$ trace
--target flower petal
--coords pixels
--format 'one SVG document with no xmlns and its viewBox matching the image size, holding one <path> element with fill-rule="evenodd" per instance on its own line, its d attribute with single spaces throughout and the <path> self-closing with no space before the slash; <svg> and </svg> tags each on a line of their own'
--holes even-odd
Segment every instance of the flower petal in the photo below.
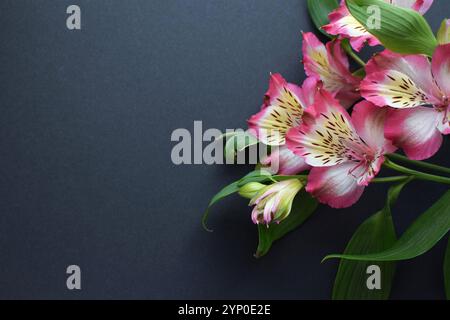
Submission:
<svg viewBox="0 0 450 320">
<path fill-rule="evenodd" d="M 303 62 L 305 66 L 305 71 L 307 75 L 311 77 L 315 77 L 318 79 L 322 79 L 322 74 L 329 74 L 329 63 L 327 51 L 325 46 L 313 33 L 309 32 L 307 33 L 303 33 L 303 43 L 302 47 L 303 55 Z"/>
<path fill-rule="evenodd" d="M 348 114 L 330 94 L 324 90 L 320 90 L 316 96 L 315 103 L 312 107 L 314 111 L 314 121 L 305 122 L 300 126 L 289 131 L 287 137 L 287 147 L 296 154 L 303 157 L 308 165 L 320 167 L 337 165 L 347 160 L 349 156 L 348 152 L 363 150 L 367 147 L 362 140 L 358 137 Z"/>
<path fill-rule="evenodd" d="M 303 113 L 306 106 L 302 105 L 302 89 L 296 85 L 288 83 L 280 74 L 271 75 L 269 89 L 266 94 L 265 103 L 261 111 L 255 115 L 251 117 L 248 121 L 249 128 L 255 131 L 257 136 L 260 141 L 268 145 L 283 145 L 285 142 L 285 136 L 288 130 L 292 127 L 300 124 Z"/>
<path fill-rule="evenodd" d="M 306 164 L 305 160 L 301 156 L 296 155 L 285 146 L 281 146 L 273 151 L 270 155 L 260 162 L 265 166 L 269 166 L 272 168 L 278 168 L 277 172 L 273 172 L 273 174 L 288 175 L 294 175 L 303 171 L 307 170 L 311 167 Z"/>
<path fill-rule="evenodd" d="M 438 123 L 440 114 L 435 109 L 426 107 L 418 107 L 413 109 L 399 110 L 390 110 L 386 121 L 385 130 L 385 137 L 393 141 L 395 145 L 403 149 L 406 154 L 410 159 L 419 160 L 423 160 L 431 157 L 438 151 L 442 143 L 442 136 L 436 127 Z"/>
<path fill-rule="evenodd" d="M 363 97 L 378 106 L 388 106 L 399 109 L 412 108 L 423 105 L 435 103 L 433 97 L 431 97 L 413 82 L 413 80 L 403 73 L 395 70 L 389 70 L 386 72 L 379 72 L 368 75 L 361 83 L 361 93 Z"/>
<path fill-rule="evenodd" d="M 384 133 L 386 120 L 388 112 L 388 108 L 381 108 L 376 106 L 370 102 L 366 101 L 362 101 L 355 106 L 352 113 L 352 121 L 359 136 L 374 150 L 383 150 L 383 153 L 390 153 L 395 152 L 396 148 L 391 141 L 385 138 Z"/>
<path fill-rule="evenodd" d="M 326 46 L 319 41 L 313 33 L 303 33 L 303 62 L 307 75 L 322 81 L 325 89 L 335 95 L 341 95 L 347 99 L 351 97 L 354 101 L 358 99 L 357 88 L 361 80 L 357 77 L 352 75 L 349 69 L 349 64 L 348 59 L 341 46 L 341 41 L 334 41 L 328 42 Z"/>
<path fill-rule="evenodd" d="M 313 168 L 308 177 L 308 183 L 305 190 L 310 193 L 322 203 L 327 204 L 334 208 L 344 208 L 349 207 L 358 201 L 364 190 L 364 186 L 359 185 L 356 178 L 352 174 L 348 173 L 354 168 L 354 163 L 350 162 L 345 162 L 345 163 L 331 167 L 321 168 Z M 356 174 L 362 173 L 364 169 L 361 167 L 357 173 Z"/>
<path fill-rule="evenodd" d="M 301 88 L 302 92 L 302 96 L 300 98 L 302 105 L 306 107 L 305 109 L 306 109 L 314 103 L 314 100 L 316 92 L 322 87 L 322 83 L 315 78 L 313 77 L 308 77 L 303 83 Z"/>
<path fill-rule="evenodd" d="M 443 91 L 443 95 L 450 99 L 450 44 L 438 46 L 433 56 L 432 67 L 433 74 L 439 87 Z"/>
<path fill-rule="evenodd" d="M 396 0 L 399 2 L 414 2 L 411 7 L 412 9 L 417 11 L 423 15 L 424 14 L 428 11 L 433 3 L 433 0 Z"/>
<path fill-rule="evenodd" d="M 437 127 L 440 132 L 445 135 L 446 135 L 450 134 L 450 105 L 445 108 L 441 110 L 439 110 L 438 123 Z"/>
<path fill-rule="evenodd" d="M 303 188 L 303 184 L 297 179 L 284 180 L 262 188 L 254 195 L 249 204 L 251 206 L 255 205 L 255 206 L 252 212 L 252 219 L 255 224 L 264 223 L 268 225 L 273 222 L 279 223 L 289 215 L 292 207 L 292 202 L 299 191 Z"/>
<path fill-rule="evenodd" d="M 367 41 L 372 47 L 381 43 L 366 30 L 364 26 L 352 16 L 346 6 L 345 1 L 342 1 L 340 7 L 329 15 L 330 24 L 324 26 L 321 28 L 328 33 L 334 35 L 338 35 L 344 38 L 350 39 L 351 46 L 357 51 L 359 52 Z"/>
<path fill-rule="evenodd" d="M 410 79 L 416 87 L 425 92 L 428 96 L 440 99 L 439 95 L 439 91 L 435 83 L 431 69 L 431 65 L 427 57 L 420 55 L 402 55 L 385 50 L 381 53 L 376 55 L 367 63 L 366 70 L 367 75 L 370 75 L 381 72 L 387 74 L 392 70 L 402 73 L 405 77 Z M 363 82 L 362 85 L 366 83 L 367 82 Z"/>
</svg>

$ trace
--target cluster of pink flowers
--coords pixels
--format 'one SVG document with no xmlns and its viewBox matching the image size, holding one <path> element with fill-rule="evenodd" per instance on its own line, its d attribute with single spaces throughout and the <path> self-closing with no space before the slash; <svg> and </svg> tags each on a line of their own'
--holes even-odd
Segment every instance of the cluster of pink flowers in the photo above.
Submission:
<svg viewBox="0 0 450 320">
<path fill-rule="evenodd" d="M 323 45 L 313 33 L 303 33 L 303 62 L 307 78 L 302 86 L 289 83 L 279 74 L 271 74 L 270 83 L 261 111 L 249 119 L 248 123 L 262 143 L 279 148 L 267 158 L 262 160 L 262 164 L 268 164 L 276 158 L 280 163 L 278 175 L 293 175 L 310 169 L 305 190 L 321 202 L 335 208 L 343 208 L 351 206 L 359 199 L 365 188 L 378 174 L 387 154 L 401 148 L 410 159 L 423 160 L 432 156 L 440 149 L 443 139 L 442 135 L 450 134 L 450 43 L 439 43 L 431 60 L 423 55 L 402 55 L 386 50 L 374 56 L 366 65 L 364 78 L 350 72 L 349 61 L 340 43 L 348 38 L 353 48 L 358 51 L 366 44 L 376 45 L 380 42 L 364 29 L 362 25 L 350 15 L 344 0 L 339 9 L 330 15 L 330 24 L 322 28 L 337 38 Z M 274 221 L 274 217 L 279 201 L 275 196 L 269 208 L 254 211 L 253 220 L 257 223 L 270 223 Z M 388 1 L 412 8 L 421 13 L 427 12 L 433 0 L 414 0 L 410 1 Z M 262 195 L 265 200 L 271 194 L 271 190 L 266 188 Z M 260 194 L 250 204 L 261 203 Z M 285 181 L 281 187 L 289 186 Z"/>
</svg>

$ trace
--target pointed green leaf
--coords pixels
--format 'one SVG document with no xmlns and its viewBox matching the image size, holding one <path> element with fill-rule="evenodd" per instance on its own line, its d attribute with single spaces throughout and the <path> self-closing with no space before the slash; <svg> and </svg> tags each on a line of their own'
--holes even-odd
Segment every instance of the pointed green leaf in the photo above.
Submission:
<svg viewBox="0 0 450 320">
<path fill-rule="evenodd" d="M 239 181 L 235 181 L 225 187 L 220 191 L 211 199 L 209 204 L 208 207 L 203 215 L 202 220 L 202 225 L 205 230 L 209 232 L 212 232 L 212 230 L 208 228 L 207 223 L 208 217 L 209 219 L 210 208 L 215 204 L 221 200 L 239 191 L 239 187 L 238 185 Z"/>
<path fill-rule="evenodd" d="M 450 300 L 450 238 L 449 238 L 444 261 L 444 268 L 443 266 L 444 272 L 445 285 L 446 295 L 447 299 Z"/>
<path fill-rule="evenodd" d="M 228 185 L 222 189 L 211 199 L 207 209 L 203 215 L 202 220 L 202 225 L 205 230 L 211 232 L 212 230 L 207 227 L 207 221 L 209 217 L 210 209 L 213 205 L 225 198 L 239 191 L 240 186 L 249 182 L 261 182 L 266 181 L 270 178 L 270 174 L 264 174 L 265 172 L 261 170 L 256 170 L 251 172 L 244 177 Z"/>
<path fill-rule="evenodd" d="M 447 191 L 433 206 L 424 213 L 414 222 L 394 245 L 389 249 L 378 253 L 358 255 L 345 254 L 343 255 L 333 255 L 327 256 L 324 260 L 332 258 L 341 258 L 360 261 L 395 261 L 412 259 L 427 252 L 447 234 L 450 229 L 450 191 Z"/>
<path fill-rule="evenodd" d="M 329 19 L 328 16 L 331 12 L 339 7 L 338 0 L 308 0 L 308 8 L 311 18 L 317 29 L 321 31 L 324 35 L 330 36 L 326 32 L 321 29 L 321 27 L 329 23 Z"/>
<path fill-rule="evenodd" d="M 333 300 L 384 300 L 389 298 L 390 292 L 395 271 L 395 262 L 375 262 L 341 260 L 335 281 L 332 296 Z M 391 207 L 396 201 L 402 189 L 410 180 L 406 180 L 390 188 L 388 194 L 386 205 L 383 209 L 368 219 L 357 229 L 346 248 L 344 254 L 363 254 L 382 251 L 393 246 L 397 239 L 391 213 Z M 366 283 L 368 276 L 366 272 L 368 267 L 368 266 L 375 264 L 381 268 L 381 290 L 368 290 Z"/>
<path fill-rule="evenodd" d="M 247 131 L 237 131 L 224 135 L 223 138 L 227 139 L 225 144 L 224 151 L 224 155 L 226 159 L 234 159 L 238 153 L 243 151 L 249 147 L 255 145 L 259 143 L 258 139 Z"/>
<path fill-rule="evenodd" d="M 431 28 L 423 16 L 413 10 L 391 5 L 380 0 L 347 0 L 347 6 L 353 17 L 357 20 L 389 50 L 403 54 L 424 54 L 432 57 L 437 45 L 437 41 Z M 375 15 L 379 8 L 379 16 Z M 382 18 L 377 23 L 376 18 Z"/>
<path fill-rule="evenodd" d="M 280 239 L 290 232 L 296 229 L 310 217 L 316 209 L 318 205 L 317 201 L 304 191 L 301 191 L 296 197 L 293 203 L 291 212 L 287 219 L 283 220 L 280 224 L 273 224 L 268 227 L 265 225 L 258 225 L 259 237 L 259 242 L 255 257 L 259 258 L 267 254 L 274 242 Z"/>
</svg>

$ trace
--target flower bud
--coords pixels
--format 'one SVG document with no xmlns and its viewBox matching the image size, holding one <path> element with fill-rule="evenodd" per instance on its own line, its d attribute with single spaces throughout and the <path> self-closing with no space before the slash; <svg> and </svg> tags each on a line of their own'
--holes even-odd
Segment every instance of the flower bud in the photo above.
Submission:
<svg viewBox="0 0 450 320">
<path fill-rule="evenodd" d="M 272 184 L 261 189 L 257 192 L 250 202 L 250 205 L 255 207 L 252 212 L 252 219 L 255 224 L 263 223 L 267 225 L 273 222 L 278 223 L 287 218 L 291 211 L 293 201 L 298 192 L 303 188 L 303 184 L 297 179 L 290 179 Z"/>
<path fill-rule="evenodd" d="M 252 182 L 246 184 L 239 189 L 239 195 L 240 195 L 245 198 L 250 199 L 251 199 L 255 196 L 257 192 L 266 187 L 266 185 L 256 182 Z"/>
<path fill-rule="evenodd" d="M 437 38 L 439 45 L 443 45 L 448 44 L 450 43 L 450 19 L 445 19 L 442 23 L 437 35 Z"/>
</svg>

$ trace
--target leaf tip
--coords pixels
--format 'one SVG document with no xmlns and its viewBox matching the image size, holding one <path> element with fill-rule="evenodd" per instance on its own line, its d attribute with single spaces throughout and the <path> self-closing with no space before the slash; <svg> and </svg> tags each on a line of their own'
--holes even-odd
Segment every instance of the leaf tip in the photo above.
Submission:
<svg viewBox="0 0 450 320">
<path fill-rule="evenodd" d="M 209 233 L 213 233 L 214 231 L 214 230 L 209 228 L 205 225 L 203 225 L 203 229 L 207 232 Z"/>
<path fill-rule="evenodd" d="M 267 254 L 267 251 L 259 250 L 253 255 L 254 258 L 259 259 L 263 257 Z"/>
<path fill-rule="evenodd" d="M 322 264 L 331 259 L 335 258 L 339 258 L 339 256 L 337 255 L 329 255 L 325 256 L 321 261 L 321 265 Z"/>
<path fill-rule="evenodd" d="M 202 219 L 201 223 L 204 230 L 210 233 L 214 232 L 213 231 L 213 229 L 210 229 L 207 225 L 207 221 L 209 214 L 209 210 L 206 210 L 202 218 Z"/>
</svg>

